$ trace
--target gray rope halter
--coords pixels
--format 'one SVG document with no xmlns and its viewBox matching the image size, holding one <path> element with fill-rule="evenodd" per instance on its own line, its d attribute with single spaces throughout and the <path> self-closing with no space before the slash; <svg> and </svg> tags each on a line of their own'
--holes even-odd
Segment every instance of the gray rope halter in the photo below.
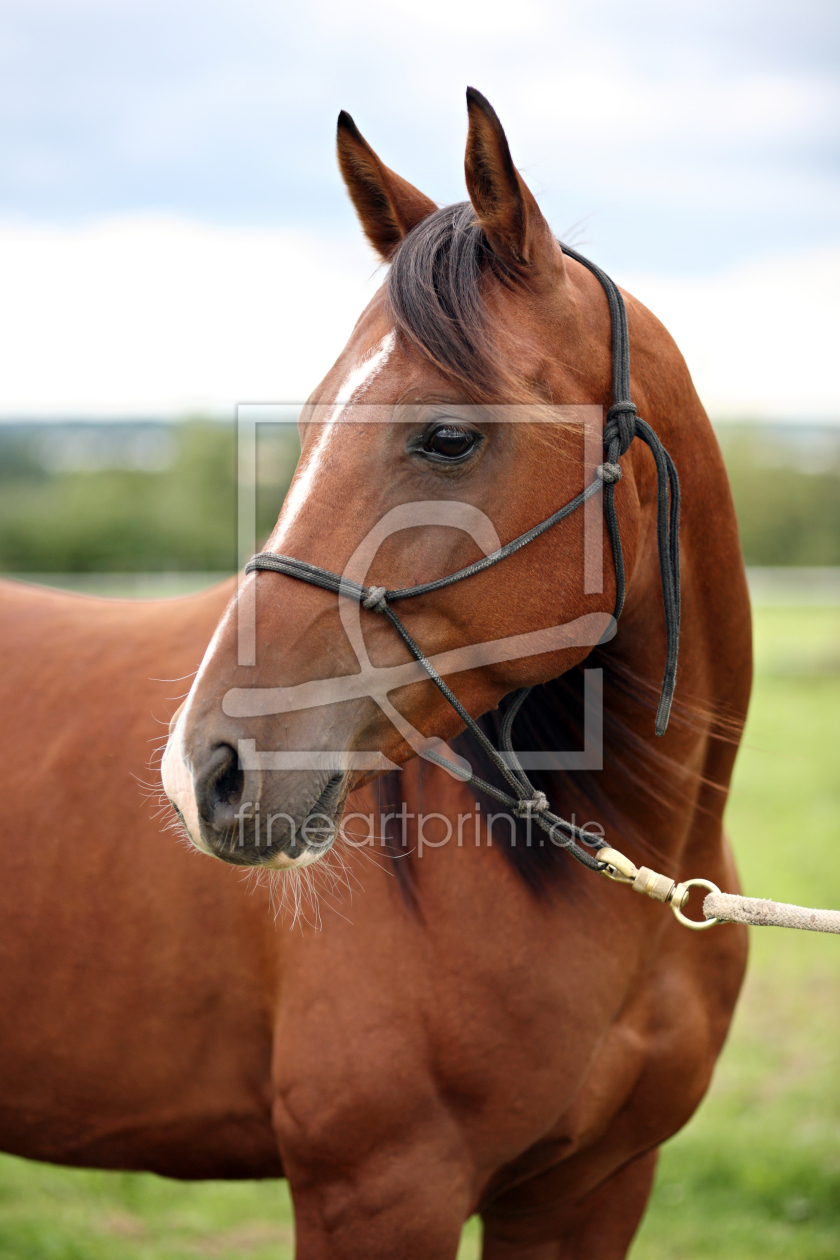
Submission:
<svg viewBox="0 0 840 1260">
<path fill-rule="evenodd" d="M 630 398 L 629 336 L 624 302 L 616 285 L 600 268 L 566 245 L 562 250 L 591 271 L 603 287 L 609 304 L 612 333 L 612 404 L 607 413 L 602 439 L 608 459 L 596 469 L 594 480 L 582 492 L 542 522 L 484 558 L 452 574 L 422 585 L 393 589 L 363 586 L 328 570 L 288 556 L 262 551 L 247 563 L 245 572 L 273 571 L 358 600 L 365 609 L 386 615 L 413 655 L 479 743 L 510 788 L 511 793 L 466 773 L 446 758 L 430 750 L 423 755 L 510 807 L 517 816 L 530 819 L 549 835 L 553 843 L 568 850 L 582 864 L 598 872 L 606 866 L 581 847 L 603 848 L 603 837 L 589 833 L 550 811 L 546 795 L 536 790 L 523 769 L 512 746 L 512 726 L 532 687 L 516 691 L 503 720 L 498 751 L 435 669 L 391 607 L 393 602 L 437 591 L 499 563 L 560 522 L 598 492 L 603 491 L 607 527 L 613 553 L 616 579 L 615 620 L 620 617 L 625 601 L 625 571 L 614 498 L 615 485 L 622 476 L 619 462 L 636 436 L 649 445 L 657 470 L 657 532 L 661 581 L 666 628 L 666 662 L 655 726 L 657 736 L 664 734 L 668 724 L 676 680 L 680 622 L 679 525 L 680 487 L 675 466 L 654 430 L 638 414 Z"/>
</svg>

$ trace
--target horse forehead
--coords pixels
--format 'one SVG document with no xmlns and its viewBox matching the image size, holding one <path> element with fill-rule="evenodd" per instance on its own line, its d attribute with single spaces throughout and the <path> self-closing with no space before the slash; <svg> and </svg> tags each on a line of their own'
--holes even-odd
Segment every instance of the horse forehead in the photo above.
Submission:
<svg viewBox="0 0 840 1260">
<path fill-rule="evenodd" d="M 420 389 L 423 393 L 441 385 L 441 379 L 431 363 L 408 344 L 397 333 L 387 313 L 385 289 L 383 285 L 360 318 L 347 344 L 317 393 L 317 401 L 328 406 L 339 403 L 346 409 L 348 401 L 386 403 L 394 401 L 407 389 Z"/>
<path fill-rule="evenodd" d="M 333 384 L 333 397 L 330 401 L 338 411 L 350 407 L 368 393 L 371 387 L 386 367 L 393 356 L 396 348 L 396 335 L 393 329 L 388 329 L 372 339 L 367 337 L 362 344 L 354 347 L 353 353 L 345 358 Z"/>
</svg>

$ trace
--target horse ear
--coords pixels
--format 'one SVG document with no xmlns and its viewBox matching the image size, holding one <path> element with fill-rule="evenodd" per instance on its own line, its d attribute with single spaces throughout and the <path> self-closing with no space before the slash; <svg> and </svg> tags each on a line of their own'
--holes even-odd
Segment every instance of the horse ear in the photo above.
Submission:
<svg viewBox="0 0 840 1260">
<path fill-rule="evenodd" d="M 365 234 L 384 260 L 388 260 L 409 231 L 418 223 L 437 209 L 437 205 L 414 187 L 384 165 L 359 131 L 350 115 L 343 111 L 339 114 L 337 132 L 337 151 L 340 170 Z"/>
<path fill-rule="evenodd" d="M 538 269 L 543 266 L 555 273 L 563 268 L 562 253 L 532 194 L 514 167 L 505 133 L 493 108 L 481 93 L 470 87 L 467 91 L 469 126 L 465 162 L 466 181 L 469 195 L 482 229 L 496 252 L 503 258 L 517 266 Z"/>
</svg>

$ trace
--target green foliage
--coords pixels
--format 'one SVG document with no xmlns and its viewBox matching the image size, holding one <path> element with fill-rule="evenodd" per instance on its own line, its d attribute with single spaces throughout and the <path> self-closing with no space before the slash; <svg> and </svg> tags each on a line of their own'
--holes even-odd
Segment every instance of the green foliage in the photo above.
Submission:
<svg viewBox="0 0 840 1260">
<path fill-rule="evenodd" d="M 233 423 L 194 420 L 175 425 L 40 425 L 0 427 L 0 572 L 36 573 L 237 570 L 236 525 L 237 516 L 236 437 Z M 297 437 L 285 424 L 261 443 L 262 465 L 267 471 L 258 488 L 258 529 L 266 536 L 275 521 L 297 459 Z"/>
<path fill-rule="evenodd" d="M 756 566 L 840 566 L 840 429 L 826 427 L 729 424 L 717 428 L 732 488 L 746 564 Z"/>
<path fill-rule="evenodd" d="M 641 1260 L 838 1260 L 840 1249 L 840 963 L 837 938 L 808 933 L 753 929 L 750 971 L 738 1015 L 707 1100 L 691 1123 L 664 1148 L 652 1201 L 631 1257 Z M 757 684 L 727 817 L 746 892 L 816 906 L 840 907 L 840 860 L 835 823 L 840 813 L 840 673 L 817 674 L 816 667 L 838 669 L 834 652 L 840 633 L 840 608 L 759 608 L 756 613 Z M 292 1212 L 287 1186 L 280 1182 L 180 1184 L 145 1174 L 120 1174 L 61 1169 L 0 1156 L 0 1260 L 180 1260 L 200 1256 L 228 1260 L 292 1260 Z M 464 1233 L 460 1260 L 478 1260 L 478 1224 L 471 1220 Z"/>
</svg>

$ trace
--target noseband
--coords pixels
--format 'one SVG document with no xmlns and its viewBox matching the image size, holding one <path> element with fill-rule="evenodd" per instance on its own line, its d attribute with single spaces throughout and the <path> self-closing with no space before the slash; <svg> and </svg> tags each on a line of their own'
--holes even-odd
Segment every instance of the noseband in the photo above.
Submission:
<svg viewBox="0 0 840 1260">
<path fill-rule="evenodd" d="M 630 398 L 629 340 L 625 305 L 617 286 L 600 268 L 567 246 L 562 250 L 591 271 L 602 285 L 609 304 L 612 334 L 612 390 L 614 402 L 608 410 L 602 438 L 607 457 L 589 486 L 548 518 L 484 558 L 448 576 L 421 585 L 396 589 L 361 585 L 325 569 L 291 557 L 262 551 L 246 564 L 245 574 L 260 570 L 278 572 L 356 600 L 365 608 L 386 615 L 414 656 L 480 744 L 514 794 L 483 781 L 445 757 L 428 749 L 423 755 L 511 808 L 517 816 L 531 819 L 549 835 L 553 843 L 568 850 L 581 864 L 600 872 L 606 866 L 580 846 L 602 849 L 604 840 L 551 812 L 545 794 L 536 790 L 520 764 L 512 745 L 512 724 L 532 688 L 518 690 L 505 714 L 497 750 L 429 661 L 391 607 L 393 602 L 437 591 L 499 563 L 563 520 L 601 489 L 604 496 L 605 515 L 614 561 L 616 583 L 615 620 L 621 616 L 625 597 L 625 571 L 614 498 L 615 483 L 622 477 L 620 459 L 637 436 L 649 446 L 657 468 L 657 532 L 661 582 L 666 628 L 666 662 L 655 724 L 656 734 L 661 736 L 667 728 L 676 680 L 680 619 L 679 524 L 680 491 L 675 465 L 654 430 L 638 414 Z"/>
</svg>

